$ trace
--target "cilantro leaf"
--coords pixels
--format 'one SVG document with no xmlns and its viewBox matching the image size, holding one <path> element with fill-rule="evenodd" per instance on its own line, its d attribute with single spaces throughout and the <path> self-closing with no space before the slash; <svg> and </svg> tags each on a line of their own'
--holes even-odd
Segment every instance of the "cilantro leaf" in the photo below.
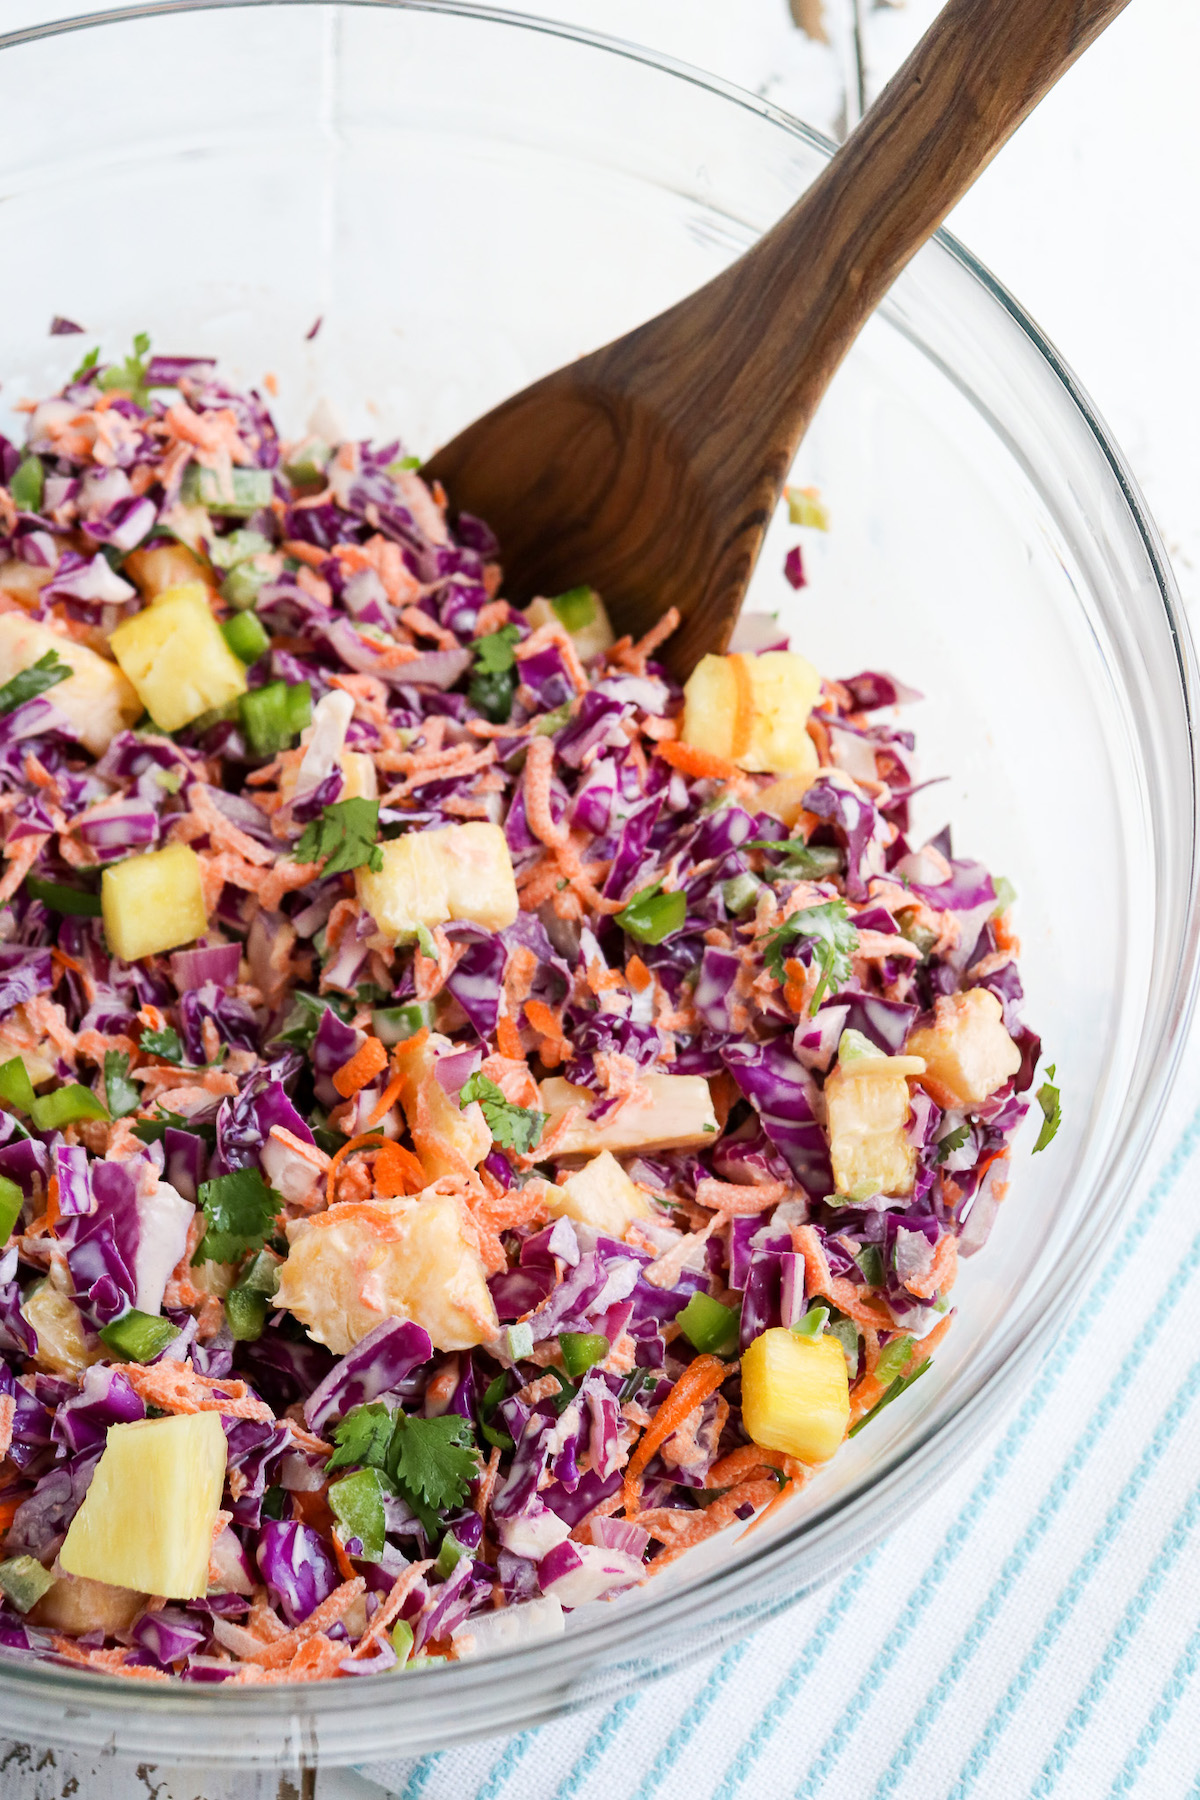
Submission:
<svg viewBox="0 0 1200 1800">
<path fill-rule="evenodd" d="M 129 1057 L 126 1053 L 109 1050 L 104 1054 L 104 1079 L 108 1108 L 114 1119 L 136 1112 L 141 1102 L 140 1089 L 129 1080 Z"/>
<path fill-rule="evenodd" d="M 388 1465 L 388 1455 L 393 1433 L 393 1415 L 382 1402 L 356 1406 L 333 1427 L 331 1434 L 336 1447 L 326 1466 L 327 1474 L 346 1466 L 372 1467 L 386 1472 Z"/>
<path fill-rule="evenodd" d="M 99 360 L 99 347 L 95 346 L 86 354 L 71 376 L 72 384 L 83 381 L 96 366 Z"/>
<path fill-rule="evenodd" d="M 937 1141 L 936 1150 L 936 1160 L 940 1163 L 945 1162 L 950 1155 L 963 1147 L 970 1136 L 970 1125 L 965 1122 Z"/>
<path fill-rule="evenodd" d="M 764 965 L 782 982 L 785 976 L 784 965 L 793 946 L 805 943 L 812 945 L 812 959 L 821 971 L 821 977 L 811 1003 L 810 1013 L 815 1014 L 826 992 L 835 993 L 851 974 L 851 958 L 858 945 L 858 932 L 850 921 L 844 900 L 834 900 L 795 912 L 764 938 Z"/>
<path fill-rule="evenodd" d="M 72 675 L 73 669 L 51 649 L 29 667 L 21 671 L 0 687 L 0 716 L 7 715 L 29 700 L 40 695 Z"/>
<path fill-rule="evenodd" d="M 475 659 L 473 673 L 468 692 L 469 701 L 493 723 L 505 723 L 510 716 L 517 683 L 515 663 L 515 646 L 521 636 L 518 628 L 511 624 L 476 640 L 473 647 Z"/>
<path fill-rule="evenodd" d="M 377 844 L 379 801 L 362 798 L 354 798 L 324 806 L 320 819 L 307 825 L 296 847 L 295 859 L 302 862 L 325 861 L 323 876 L 352 871 L 365 865 L 378 874 L 383 865 L 382 851 Z"/>
<path fill-rule="evenodd" d="M 459 1102 L 462 1109 L 473 1100 L 479 1102 L 494 1142 L 502 1148 L 514 1150 L 520 1154 L 528 1154 L 540 1142 L 547 1115 L 541 1112 L 520 1107 L 508 1101 L 500 1087 L 479 1071 L 470 1076 L 461 1089 Z"/>
<path fill-rule="evenodd" d="M 140 1048 L 145 1052 L 176 1064 L 182 1064 L 184 1057 L 183 1047 L 180 1038 L 173 1028 L 168 1026 L 159 1030 L 143 1031 L 140 1041 Z"/>
<path fill-rule="evenodd" d="M 192 1258 L 193 1264 L 208 1260 L 224 1263 L 236 1261 L 249 1252 L 260 1249 L 272 1231 L 275 1217 L 283 1206 L 282 1197 L 265 1183 L 257 1169 L 241 1168 L 200 1185 L 199 1196 L 205 1219 L 205 1232 Z"/>
<path fill-rule="evenodd" d="M 388 1467 L 400 1491 L 431 1537 L 439 1530 L 435 1512 L 459 1508 L 467 1498 L 471 1481 L 479 1474 L 479 1460 L 471 1423 L 454 1412 L 434 1418 L 410 1418 L 401 1413 L 396 1416 Z"/>
<path fill-rule="evenodd" d="M 1044 1116 L 1038 1138 L 1033 1148 L 1033 1154 L 1047 1147 L 1058 1131 L 1061 1121 L 1060 1089 L 1052 1082 L 1056 1072 L 1056 1065 L 1049 1065 L 1046 1070 L 1047 1079 L 1039 1088 L 1035 1096 Z"/>
<path fill-rule="evenodd" d="M 119 391 L 128 393 L 135 404 L 145 408 L 150 400 L 145 383 L 151 341 L 148 333 L 140 332 L 133 337 L 132 354 L 123 361 L 106 367 L 98 377 L 98 384 L 103 392 Z"/>
</svg>

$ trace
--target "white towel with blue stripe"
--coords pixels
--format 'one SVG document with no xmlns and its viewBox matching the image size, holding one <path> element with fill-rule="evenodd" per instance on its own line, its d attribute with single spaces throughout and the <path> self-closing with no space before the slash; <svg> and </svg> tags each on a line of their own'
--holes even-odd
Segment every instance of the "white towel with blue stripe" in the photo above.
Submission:
<svg viewBox="0 0 1200 1800">
<path fill-rule="evenodd" d="M 1200 1033 L 1195 1036 L 1123 1229 L 1101 1256 L 1083 1301 L 1044 1355 L 1031 1385 L 964 1465 L 876 1550 L 843 1576 L 728 1649 L 605 1707 L 582 1710 L 537 1729 L 360 1771 L 400 1800 L 739 1800 L 766 1796 L 816 1800 L 1200 1800 L 1200 1106 Z"/>
</svg>

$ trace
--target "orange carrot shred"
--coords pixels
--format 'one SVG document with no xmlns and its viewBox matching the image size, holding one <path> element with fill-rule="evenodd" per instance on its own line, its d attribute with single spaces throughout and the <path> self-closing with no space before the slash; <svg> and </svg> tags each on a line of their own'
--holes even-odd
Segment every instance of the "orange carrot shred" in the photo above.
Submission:
<svg viewBox="0 0 1200 1800">
<path fill-rule="evenodd" d="M 632 1518 L 639 1510 L 641 1475 L 653 1455 L 695 1408 L 715 1392 L 732 1371 L 731 1365 L 712 1355 L 701 1355 L 694 1360 L 677 1380 L 670 1394 L 657 1410 L 632 1455 L 625 1471 L 624 1488 L 625 1513 Z"/>
<path fill-rule="evenodd" d="M 501 1013 L 497 1021 L 497 1045 L 501 1055 L 517 1060 L 523 1060 L 524 1052 L 519 1031 L 514 1020 L 506 1013 Z"/>
<path fill-rule="evenodd" d="M 366 1086 L 387 1066 L 387 1053 L 381 1041 L 376 1036 L 369 1036 L 350 1058 L 332 1076 L 333 1086 L 345 1100 Z"/>
<path fill-rule="evenodd" d="M 656 754 L 681 773 L 697 779 L 713 779 L 730 781 L 740 777 L 742 772 L 733 762 L 697 747 L 675 741 L 657 743 Z"/>
<path fill-rule="evenodd" d="M 55 1235 L 55 1227 L 60 1217 L 59 1190 L 59 1181 L 57 1175 L 53 1175 L 48 1183 L 46 1212 L 44 1216 L 46 1232 L 50 1235 Z"/>
<path fill-rule="evenodd" d="M 340 1164 L 355 1151 L 389 1142 L 381 1132 L 366 1132 L 350 1139 L 333 1154 L 327 1173 L 327 1202 L 331 1207 L 335 1202 L 336 1173 Z"/>
<path fill-rule="evenodd" d="M 368 1130 L 378 1125 L 399 1099 L 406 1079 L 403 1073 L 397 1073 L 390 1081 L 369 1116 L 367 1122 Z"/>
<path fill-rule="evenodd" d="M 633 954 L 626 966 L 626 976 L 629 983 L 634 992 L 640 993 L 644 991 L 651 985 L 652 979 L 650 972 L 640 956 Z"/>
<path fill-rule="evenodd" d="M 425 1172 L 417 1157 L 410 1151 L 388 1139 L 377 1152 L 374 1170 L 375 1193 L 378 1197 L 389 1198 L 419 1193 L 428 1184 Z"/>
</svg>

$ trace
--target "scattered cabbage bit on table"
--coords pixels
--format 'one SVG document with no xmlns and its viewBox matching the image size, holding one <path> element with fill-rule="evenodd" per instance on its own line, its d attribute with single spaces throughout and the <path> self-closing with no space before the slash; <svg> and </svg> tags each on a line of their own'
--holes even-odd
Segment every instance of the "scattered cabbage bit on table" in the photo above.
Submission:
<svg viewBox="0 0 1200 1800">
<path fill-rule="evenodd" d="M 923 1371 L 947 1327 L 958 1258 L 981 1249 L 996 1214 L 1041 1047 L 1023 1023 L 1008 886 L 937 839 L 909 842 L 914 743 L 894 709 L 915 696 L 881 673 L 828 681 L 768 631 L 759 653 L 705 657 L 683 690 L 655 657 L 677 621 L 616 641 L 599 596 L 585 586 L 515 609 L 487 525 L 449 510 L 397 444 L 281 442 L 260 394 L 233 392 L 208 360 L 154 356 L 142 337 L 119 364 L 90 355 L 61 394 L 29 406 L 26 445 L 0 448 L 0 1650 L 148 1680 L 283 1682 L 373 1674 L 531 1641 L 562 1629 L 564 1611 L 628 1589 L 703 1539 L 786 1498 Z M 1058 1122 L 1058 1090 L 1045 1085 L 1041 1146 Z"/>
</svg>

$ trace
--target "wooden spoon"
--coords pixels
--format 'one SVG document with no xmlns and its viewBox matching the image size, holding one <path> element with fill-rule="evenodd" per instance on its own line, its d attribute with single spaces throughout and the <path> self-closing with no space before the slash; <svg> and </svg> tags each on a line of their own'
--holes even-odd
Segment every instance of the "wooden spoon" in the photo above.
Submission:
<svg viewBox="0 0 1200 1800">
<path fill-rule="evenodd" d="M 1127 0 L 951 0 L 857 128 L 792 209 L 742 257 L 696 293 L 624 336 L 531 385 L 472 424 L 436 453 L 422 473 L 443 482 L 455 507 L 485 518 L 500 536 L 508 597 L 521 600 L 588 582 L 601 592 L 618 632 L 643 633 L 674 605 L 683 621 L 663 653 L 681 676 L 706 652 L 725 648 L 796 448 L 842 358 L 894 279 L 1040 98 L 1125 5 Z"/>
</svg>

